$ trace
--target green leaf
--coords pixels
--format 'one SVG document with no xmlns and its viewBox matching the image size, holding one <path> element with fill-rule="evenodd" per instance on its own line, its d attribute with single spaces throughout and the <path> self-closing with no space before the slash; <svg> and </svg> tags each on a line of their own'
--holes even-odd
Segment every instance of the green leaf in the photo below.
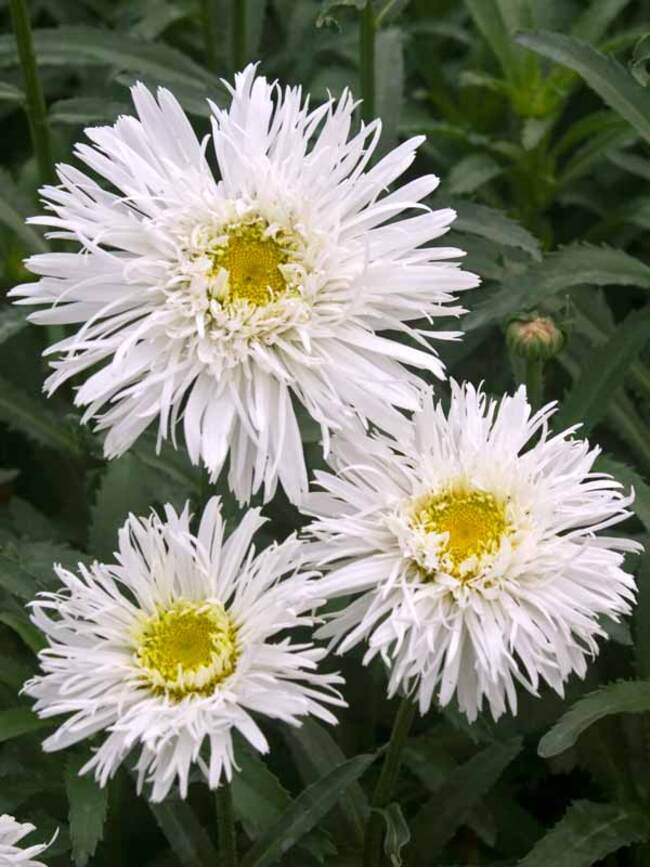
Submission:
<svg viewBox="0 0 650 867">
<path fill-rule="evenodd" d="M 254 841 L 270 828 L 291 804 L 291 796 L 267 766 L 259 754 L 251 749 L 242 741 L 237 744 L 236 758 L 240 771 L 233 776 L 231 788 L 235 816 L 242 824 L 249 838 Z M 332 846 L 326 835 L 315 829 L 301 840 L 301 847 L 311 852 L 317 859 L 331 854 Z"/>
<path fill-rule="evenodd" d="M 373 808 L 375 812 L 381 813 L 386 825 L 384 840 L 384 851 L 393 867 L 401 867 L 402 861 L 401 851 L 410 840 L 410 830 L 398 803 L 392 802 L 385 809 Z"/>
<path fill-rule="evenodd" d="M 119 115 L 132 113 L 132 109 L 128 104 L 94 97 L 80 97 L 56 101 L 50 108 L 48 115 L 51 124 L 66 124 L 81 125 L 94 124 L 98 122 L 105 122 L 114 123 Z"/>
<path fill-rule="evenodd" d="M 42 401 L 34 398 L 8 381 L 0 377 L 0 419 L 11 428 L 20 432 L 39 444 L 48 448 L 77 456 L 81 454 L 80 443 L 75 431 L 69 424 L 47 408 Z"/>
<path fill-rule="evenodd" d="M 23 612 L 11 611 L 0 611 L 0 623 L 3 623 L 18 635 L 23 641 L 34 653 L 38 653 L 45 646 L 46 642 L 41 632 L 35 627 L 31 623 L 27 617 Z"/>
<path fill-rule="evenodd" d="M 575 243 L 545 257 L 543 261 L 532 266 L 524 272 L 502 282 L 499 288 L 492 292 L 463 319 L 463 330 L 468 331 L 498 322 L 515 313 L 534 308 L 556 294 L 583 284 L 590 284 L 598 286 L 629 285 L 650 290 L 650 268 L 642 262 L 619 249 L 608 247 L 597 247 Z"/>
<path fill-rule="evenodd" d="M 457 231 L 479 236 L 493 242 L 498 245 L 513 247 L 523 250 L 536 260 L 541 260 L 540 243 L 531 233 L 501 211 L 478 204 L 454 199 L 448 205 L 457 211 L 457 218 L 453 224 L 453 228 Z"/>
<path fill-rule="evenodd" d="M 39 64 L 72 67 L 92 65 L 108 66 L 140 75 L 149 76 L 160 83 L 184 83 L 196 88 L 199 83 L 207 90 L 214 90 L 215 78 L 208 70 L 197 64 L 184 54 L 162 43 L 153 43 L 132 38 L 126 33 L 85 26 L 67 26 L 57 28 L 35 29 L 33 33 L 36 59 Z M 0 35 L 0 66 L 13 66 L 19 64 L 13 34 Z"/>
<path fill-rule="evenodd" d="M 647 532 L 650 533 L 650 485 L 632 468 L 606 455 L 601 455 L 596 462 L 595 469 L 609 474 L 624 485 L 626 489 L 634 489 L 635 498 L 632 510 L 643 524 Z"/>
<path fill-rule="evenodd" d="M 52 725 L 51 720 L 45 720 L 39 719 L 28 707 L 19 707 L 6 710 L 0 710 L 0 743 L 4 742 L 23 735 Z"/>
<path fill-rule="evenodd" d="M 10 82 L 4 81 L 0 81 L 0 101 L 22 103 L 25 101 L 25 93 L 18 87 Z"/>
<path fill-rule="evenodd" d="M 108 787 L 101 788 L 90 773 L 79 777 L 80 770 L 87 760 L 76 755 L 70 755 L 66 762 L 64 779 L 68 803 L 69 830 L 72 843 L 72 852 L 75 863 L 79 867 L 84 867 L 93 855 L 104 834 L 104 828 L 108 807 Z"/>
<path fill-rule="evenodd" d="M 26 223 L 23 211 L 16 206 L 16 202 L 20 200 L 20 196 L 12 179 L 6 171 L 0 169 L 0 224 L 4 225 L 22 241 L 27 251 L 35 253 L 48 252 L 48 246 L 39 233 Z M 4 37 L 0 36 L 0 40 Z"/>
<path fill-rule="evenodd" d="M 650 548 L 648 544 L 650 536 L 646 540 L 646 550 L 642 556 L 641 562 L 637 577 L 638 596 L 634 616 L 635 649 L 636 669 L 639 677 L 650 680 Z"/>
<path fill-rule="evenodd" d="M 645 33 L 639 40 L 635 46 L 633 56 L 630 62 L 630 72 L 641 86 L 645 88 L 650 80 L 650 74 L 648 71 L 647 66 L 650 59 L 650 34 Z"/>
<path fill-rule="evenodd" d="M 612 396 L 623 383 L 628 369 L 630 365 L 650 338 L 650 304 L 641 311 L 633 311 L 615 330 L 607 341 L 596 346 L 583 362 L 581 372 L 562 403 L 561 409 L 554 420 L 554 426 L 558 431 L 579 422 L 583 423 L 582 431 L 588 433 L 591 429 L 605 414 Z"/>
<path fill-rule="evenodd" d="M 608 160 L 621 169 L 650 182 L 650 160 L 646 159 L 635 154 L 624 151 L 617 151 L 609 155 Z"/>
<path fill-rule="evenodd" d="M 515 39 L 518 43 L 544 56 L 568 67 L 580 74 L 587 84 L 600 95 L 602 99 L 631 124 L 645 138 L 650 141 L 650 96 L 616 60 L 599 52 L 589 45 L 569 36 L 563 34 L 540 31 L 541 32 L 519 34 Z"/>
<path fill-rule="evenodd" d="M 539 841 L 527 856 L 520 861 L 517 867 L 589 867 L 610 853 L 624 846 L 647 839 L 649 829 L 647 820 L 642 811 L 620 804 L 599 804 L 586 801 L 579 801 L 572 804 L 558 824 Z"/>
<path fill-rule="evenodd" d="M 559 754 L 574 745 L 581 733 L 602 718 L 612 714 L 625 713 L 641 713 L 650 710 L 650 681 L 619 681 L 607 685 L 579 699 L 540 740 L 538 747 L 539 755 L 546 758 Z"/>
<path fill-rule="evenodd" d="M 241 867 L 266 867 L 277 862 L 290 848 L 319 822 L 332 808 L 340 798 L 344 790 L 361 776 L 375 759 L 375 755 L 359 755 L 337 766 L 303 791 L 284 812 L 276 823 L 258 840 L 241 861 Z"/>
<path fill-rule="evenodd" d="M 378 156 L 382 155 L 397 145 L 398 128 L 400 120 L 404 95 L 404 74 L 403 35 L 400 29 L 391 27 L 379 31 L 376 40 L 375 61 L 376 112 L 382 121 L 382 132 Z"/>
<path fill-rule="evenodd" d="M 480 187 L 502 173 L 502 168 L 493 158 L 486 154 L 476 153 L 466 156 L 453 166 L 447 179 L 447 188 L 452 195 L 472 194 Z"/>
<path fill-rule="evenodd" d="M 149 801 L 149 807 L 157 823 L 166 837 L 171 849 L 184 867 L 215 867 L 219 862 L 215 849 L 206 831 L 198 821 L 193 811 L 186 802 L 167 797 L 163 803 L 156 803 Z"/>
<path fill-rule="evenodd" d="M 629 4 L 631 0 L 592 0 L 571 26 L 571 36 L 589 43 L 595 43 L 603 38 L 612 22 Z"/>
<path fill-rule="evenodd" d="M 446 781 L 419 810 L 411 824 L 412 842 L 407 851 L 407 863 L 412 867 L 431 862 L 432 856 L 441 850 L 461 825 L 465 823 L 472 810 L 494 785 L 505 769 L 520 752 L 523 739 L 516 737 L 504 742 L 491 744 L 451 773 Z"/>
<path fill-rule="evenodd" d="M 311 719 L 307 719 L 300 727 L 286 727 L 284 733 L 295 756 L 297 766 L 305 782 L 312 783 L 333 767 L 340 765 L 346 760 L 341 749 L 324 726 Z M 358 783 L 352 783 L 341 795 L 337 811 L 343 834 L 361 846 L 369 807 L 364 791 Z"/>
<path fill-rule="evenodd" d="M 319 13 L 316 20 L 316 26 L 320 28 L 327 25 L 334 25 L 339 26 L 338 21 L 333 12 L 338 9 L 345 7 L 351 7 L 359 11 L 365 8 L 367 2 L 371 2 L 371 0 L 323 0 Z"/>
<path fill-rule="evenodd" d="M 465 4 L 473 19 L 476 26 L 494 54 L 498 59 L 505 74 L 510 77 L 515 73 L 517 64 L 515 49 L 498 4 L 495 0 L 465 0 Z"/>
<path fill-rule="evenodd" d="M 19 545 L 12 543 L 0 547 L 0 586 L 9 592 L 26 600 L 31 600 L 37 592 L 51 587 L 55 580 L 54 563 L 60 564 L 69 569 L 75 569 L 83 555 L 65 545 L 48 542 L 39 542 L 29 541 Z"/>
<path fill-rule="evenodd" d="M 0 655 L 0 683 L 7 685 L 17 692 L 22 688 L 22 686 L 34 673 L 32 668 L 14 657 Z"/>
<path fill-rule="evenodd" d="M 22 331 L 27 326 L 27 321 L 23 313 L 15 307 L 7 307 L 0 310 L 0 344 Z"/>
</svg>

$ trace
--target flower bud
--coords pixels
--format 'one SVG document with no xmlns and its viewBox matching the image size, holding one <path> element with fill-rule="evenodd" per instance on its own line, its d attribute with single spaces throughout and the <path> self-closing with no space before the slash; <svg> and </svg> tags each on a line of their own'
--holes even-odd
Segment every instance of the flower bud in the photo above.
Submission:
<svg viewBox="0 0 650 867">
<path fill-rule="evenodd" d="M 565 345 L 566 336 L 563 330 L 549 317 L 534 313 L 527 315 L 521 315 L 511 320 L 506 329 L 506 341 L 509 348 L 513 353 L 528 359 L 538 359 L 547 360 L 558 354 Z"/>
</svg>

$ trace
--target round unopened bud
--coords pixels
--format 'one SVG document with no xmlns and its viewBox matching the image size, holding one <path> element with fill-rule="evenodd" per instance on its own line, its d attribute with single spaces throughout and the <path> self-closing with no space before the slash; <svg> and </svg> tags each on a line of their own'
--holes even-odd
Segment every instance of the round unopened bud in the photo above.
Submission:
<svg viewBox="0 0 650 867">
<path fill-rule="evenodd" d="M 542 359 L 547 360 L 558 354 L 564 346 L 566 338 L 564 331 L 549 317 L 537 314 L 520 316 L 510 321 L 506 329 L 506 342 L 512 352 L 528 359 Z"/>
</svg>

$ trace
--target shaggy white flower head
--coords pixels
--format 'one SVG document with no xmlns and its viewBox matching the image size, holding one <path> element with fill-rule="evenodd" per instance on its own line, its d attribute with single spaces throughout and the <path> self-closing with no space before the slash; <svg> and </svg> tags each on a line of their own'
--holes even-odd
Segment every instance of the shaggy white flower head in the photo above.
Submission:
<svg viewBox="0 0 650 867">
<path fill-rule="evenodd" d="M 44 862 L 33 860 L 48 848 L 48 844 L 36 844 L 24 849 L 17 845 L 22 839 L 35 830 L 35 825 L 28 823 L 20 823 L 8 814 L 2 814 L 0 818 L 0 867 L 14 867 L 18 865 L 22 867 L 45 867 Z"/>
<path fill-rule="evenodd" d="M 446 232 L 455 215 L 449 208 L 432 212 L 419 203 L 437 187 L 438 179 L 427 175 L 384 193 L 410 167 L 422 138 L 407 140 L 370 168 L 380 132 L 379 120 L 352 132 L 355 104 L 349 92 L 313 110 L 298 88 L 282 89 L 257 76 L 253 64 L 236 77 L 229 111 L 212 106 L 212 137 L 219 181 L 208 163 L 208 139 L 199 142 L 175 97 L 162 88 L 155 97 L 140 83 L 131 90 L 138 117 L 120 117 L 114 126 L 87 129 L 92 145 L 78 144 L 75 156 L 110 183 L 110 192 L 72 166 L 58 166 L 59 185 L 41 191 L 50 214 L 32 221 L 55 229 L 52 236 L 78 241 L 80 252 L 35 255 L 26 264 L 41 280 L 12 290 L 19 303 L 49 305 L 30 317 L 36 323 L 82 323 L 77 332 L 49 348 L 54 371 L 45 384 L 50 393 L 75 374 L 89 372 L 74 399 L 106 434 L 105 451 L 110 458 L 125 452 L 152 421 L 158 420 L 158 440 L 173 438 L 181 420 L 191 461 L 204 463 L 215 478 L 230 451 L 229 484 L 241 502 L 263 487 L 266 498 L 273 496 L 278 478 L 292 502 L 300 501 L 308 486 L 292 395 L 320 425 L 326 450 L 330 431 L 357 417 L 396 434 L 404 427 L 400 409 L 415 409 L 418 379 L 401 364 L 443 376 L 443 367 L 427 338 L 455 338 L 460 333 L 410 327 L 407 322 L 463 313 L 454 295 L 479 283 L 451 260 L 463 252 L 451 247 L 424 246 Z M 374 332 L 391 330 L 407 337 L 411 345 Z"/>
<path fill-rule="evenodd" d="M 314 606 L 313 573 L 299 572 L 303 545 L 293 536 L 256 554 L 250 539 L 264 522 L 257 510 L 250 510 L 225 542 L 219 501 L 214 497 L 205 508 L 196 537 L 191 534 L 188 507 L 179 516 L 167 505 L 165 522 L 154 514 L 147 519 L 131 516 L 120 532 L 116 565 L 79 566 L 78 575 L 57 566 L 64 589 L 57 593 L 42 593 L 33 604 L 33 622 L 46 636 L 50 645 L 39 655 L 43 674 L 28 681 L 24 691 L 36 699 L 35 709 L 42 718 L 63 714 L 71 715 L 43 745 L 47 751 L 59 750 L 105 730 L 106 737 L 80 772 L 92 771 L 103 786 L 133 749 L 141 750 L 137 764 L 139 790 L 145 781 L 152 784 L 151 800 L 162 800 L 177 779 L 182 797 L 186 795 L 190 768 L 196 763 L 212 789 L 234 774 L 233 731 L 238 731 L 260 752 L 268 751 L 267 741 L 251 713 L 258 713 L 299 726 L 301 717 L 311 714 L 331 724 L 337 721 L 325 705 L 344 705 L 335 686 L 343 682 L 339 675 L 318 673 L 317 665 L 327 652 L 310 644 L 296 644 L 280 632 L 298 626 L 313 626 L 313 618 L 303 613 Z"/>
<path fill-rule="evenodd" d="M 339 476 L 319 472 L 316 481 L 325 491 L 311 495 L 305 510 L 318 518 L 309 529 L 315 538 L 312 559 L 330 571 L 317 592 L 330 598 L 360 593 L 317 633 L 339 645 L 340 653 L 368 638 L 367 662 L 379 652 L 390 669 L 389 691 L 416 695 L 421 713 L 428 711 L 434 696 L 443 707 L 456 695 L 460 709 L 473 721 L 486 699 L 495 720 L 508 708 L 516 714 L 518 682 L 535 695 L 542 680 L 562 695 L 564 682 L 572 672 L 584 677 L 587 657 L 598 653 L 597 638 L 605 635 L 598 618 L 604 614 L 616 620 L 629 611 L 634 595 L 634 579 L 622 569 L 623 552 L 639 550 L 635 542 L 596 533 L 626 518 L 631 501 L 610 476 L 592 471 L 598 452 L 585 441 L 571 438 L 572 429 L 551 437 L 547 427 L 553 404 L 532 415 L 524 388 L 495 402 L 469 385 L 453 384 L 449 414 L 427 397 L 413 419 L 410 439 L 399 443 L 381 436 L 332 443 Z"/>
</svg>

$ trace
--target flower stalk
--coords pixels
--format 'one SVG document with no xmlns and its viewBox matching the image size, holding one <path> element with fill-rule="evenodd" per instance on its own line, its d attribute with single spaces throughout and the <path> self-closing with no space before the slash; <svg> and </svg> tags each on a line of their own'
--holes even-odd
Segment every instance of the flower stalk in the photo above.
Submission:
<svg viewBox="0 0 650 867">
<path fill-rule="evenodd" d="M 236 835 L 230 783 L 224 782 L 216 791 L 215 798 L 216 802 L 219 844 L 220 864 L 224 867 L 237 867 L 238 861 L 237 856 Z"/>
<path fill-rule="evenodd" d="M 26 98 L 26 108 L 33 148 L 38 167 L 39 176 L 42 183 L 48 183 L 55 177 L 46 107 L 41 83 L 36 63 L 29 15 L 26 0 L 10 0 L 11 16 L 24 83 Z"/>
<path fill-rule="evenodd" d="M 381 863 L 381 852 L 384 833 L 383 828 L 384 820 L 377 810 L 387 806 L 392 797 L 402 761 L 403 749 L 409 734 L 417 705 L 409 698 L 404 698 L 401 703 L 397 712 L 386 753 L 379 777 L 371 799 L 371 811 L 366 828 L 363 866 L 368 867 L 378 867 Z"/>
<path fill-rule="evenodd" d="M 231 8 L 232 60 L 234 71 L 238 72 L 242 70 L 247 60 L 247 0 L 232 0 Z"/>
<path fill-rule="evenodd" d="M 376 20 L 371 0 L 368 0 L 360 15 L 359 28 L 360 74 L 360 90 L 362 101 L 361 111 L 363 120 L 368 123 L 374 119 L 375 115 L 375 52 Z"/>
</svg>

